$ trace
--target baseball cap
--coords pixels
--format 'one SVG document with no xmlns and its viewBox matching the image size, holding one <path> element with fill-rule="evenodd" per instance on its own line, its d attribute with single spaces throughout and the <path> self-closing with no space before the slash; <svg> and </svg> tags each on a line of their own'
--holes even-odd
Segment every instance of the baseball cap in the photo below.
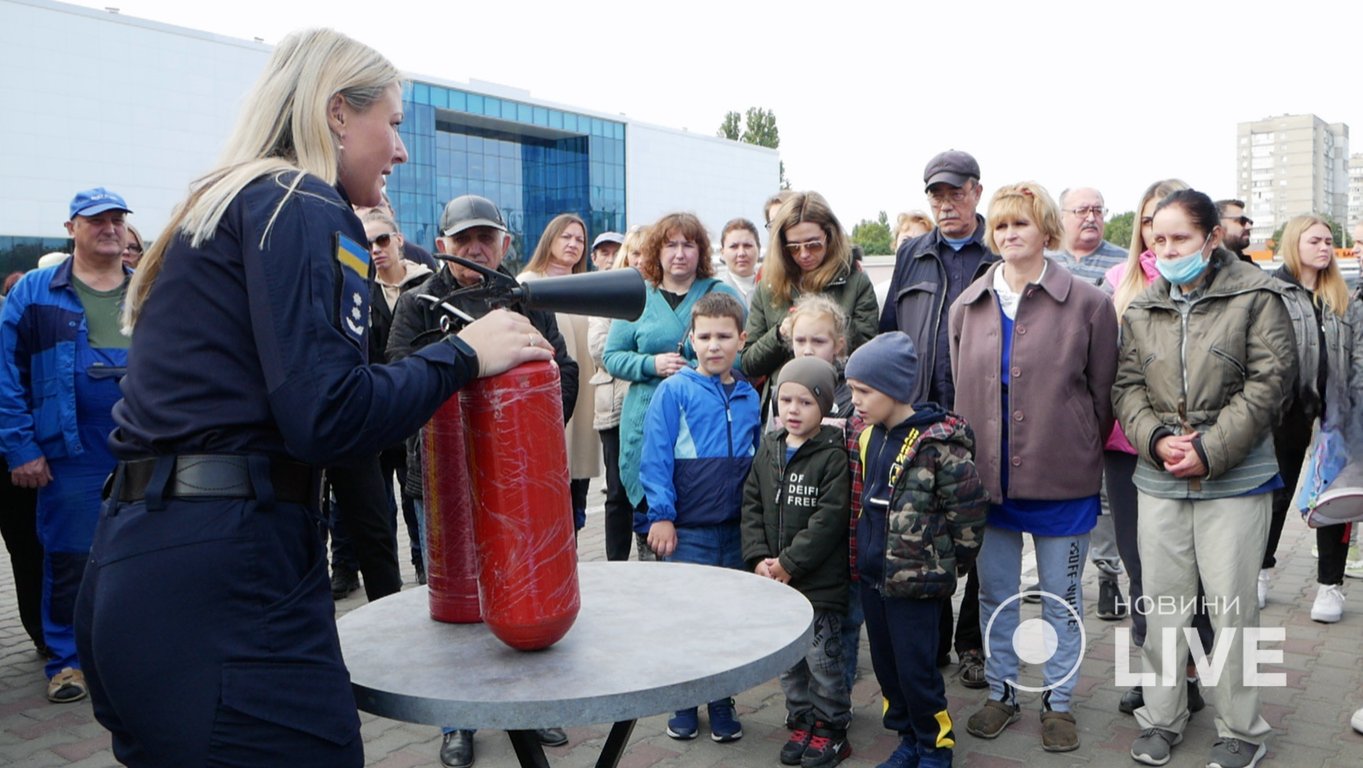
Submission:
<svg viewBox="0 0 1363 768">
<path fill-rule="evenodd" d="M 925 190 L 937 183 L 946 183 L 955 187 L 963 187 L 968 179 L 978 180 L 980 176 L 979 166 L 974 157 L 965 152 L 952 149 L 938 154 L 929 161 L 924 172 Z"/>
<path fill-rule="evenodd" d="M 486 198 L 474 195 L 463 195 L 449 201 L 443 210 L 440 221 L 440 230 L 444 236 L 451 236 L 473 227 L 485 226 L 494 228 L 504 232 L 508 231 L 498 207 L 491 201 Z"/>
<path fill-rule="evenodd" d="M 623 245 L 623 235 L 617 232 L 607 231 L 598 235 L 593 242 L 591 250 L 595 250 L 600 247 L 603 243 L 614 243 L 619 245 Z"/>
<path fill-rule="evenodd" d="M 70 219 L 78 215 L 85 216 L 94 216 L 110 210 L 119 210 L 128 213 L 132 213 L 121 196 L 102 187 L 97 187 L 80 191 L 73 198 L 70 205 Z"/>
</svg>

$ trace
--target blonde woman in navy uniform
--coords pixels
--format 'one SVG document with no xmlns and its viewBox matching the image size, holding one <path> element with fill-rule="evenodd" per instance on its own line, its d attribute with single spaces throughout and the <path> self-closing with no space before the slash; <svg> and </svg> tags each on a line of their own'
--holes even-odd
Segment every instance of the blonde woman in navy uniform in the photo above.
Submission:
<svg viewBox="0 0 1363 768">
<path fill-rule="evenodd" d="M 414 432 L 445 399 L 467 382 L 529 360 L 548 360 L 553 351 L 525 318 L 500 310 L 395 365 L 366 364 L 370 267 L 364 230 L 350 205 L 379 205 L 384 176 L 408 157 L 397 130 L 403 115 L 398 71 L 378 53 L 329 29 L 292 34 L 278 45 L 227 145 L 221 167 L 199 180 L 139 266 L 124 318 L 136 331 L 110 444 L 120 463 L 113 476 L 77 607 L 78 649 L 86 664 L 96 718 L 112 732 L 115 757 L 130 766 L 271 765 L 361 766 L 364 756 L 354 699 L 339 649 L 317 509 L 318 468 L 371 453 Z"/>
</svg>

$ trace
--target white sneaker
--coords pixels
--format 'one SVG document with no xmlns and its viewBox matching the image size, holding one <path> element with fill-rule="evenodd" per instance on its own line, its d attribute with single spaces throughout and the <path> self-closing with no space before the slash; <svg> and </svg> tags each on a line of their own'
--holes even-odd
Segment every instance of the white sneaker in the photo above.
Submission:
<svg viewBox="0 0 1363 768">
<path fill-rule="evenodd" d="M 1335 623 L 1341 620 L 1344 600 L 1344 595 L 1340 586 L 1321 584 L 1311 610 L 1311 616 L 1312 620 L 1323 623 Z"/>
<path fill-rule="evenodd" d="M 1270 587 L 1271 569 L 1260 569 L 1257 580 L 1257 592 L 1258 606 L 1261 610 L 1265 607 Z"/>
<path fill-rule="evenodd" d="M 1351 724 L 1354 730 L 1360 733 L 1363 733 L 1363 708 L 1361 708 L 1354 712 L 1351 719 Z"/>
<path fill-rule="evenodd" d="M 1344 575 L 1349 578 L 1363 579 L 1363 556 L 1360 556 L 1359 545 L 1354 545 L 1349 548 L 1346 558 L 1346 564 Z"/>
</svg>

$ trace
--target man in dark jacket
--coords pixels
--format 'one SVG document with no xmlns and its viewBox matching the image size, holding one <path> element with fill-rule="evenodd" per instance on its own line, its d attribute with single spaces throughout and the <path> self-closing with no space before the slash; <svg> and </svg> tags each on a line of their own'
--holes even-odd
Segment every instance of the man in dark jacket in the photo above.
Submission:
<svg viewBox="0 0 1363 768">
<path fill-rule="evenodd" d="M 910 336 L 919 354 L 920 368 L 913 394 L 913 404 L 932 401 L 949 410 L 955 405 L 948 339 L 948 311 L 951 304 L 998 257 L 992 254 L 984 241 L 986 233 L 985 219 L 976 212 L 982 198 L 979 163 L 968 153 L 950 149 L 931 158 L 924 172 L 927 198 L 938 227 L 933 231 L 904 242 L 897 252 L 895 269 L 880 321 L 880 332 L 900 330 Z M 979 621 L 978 580 L 972 567 L 964 590 L 954 644 L 960 659 L 962 683 L 971 688 L 986 688 Z M 941 625 L 942 636 L 938 664 L 948 663 L 952 627 L 950 602 L 945 600 Z"/>
<path fill-rule="evenodd" d="M 442 212 L 437 249 L 439 253 L 457 256 L 512 276 L 500 267 L 512 240 L 498 207 L 484 197 L 466 195 L 451 200 Z M 444 298 L 457 289 L 482 282 L 482 275 L 461 265 L 447 263 L 420 285 L 400 296 L 394 309 L 387 350 L 389 362 L 395 362 L 408 356 L 421 347 L 439 340 L 445 333 L 439 328 L 443 310 L 417 298 L 420 294 Z M 578 384 L 578 365 L 569 355 L 552 313 L 520 310 L 555 349 L 554 358 L 559 367 L 565 420 L 571 415 Z M 474 761 L 473 730 L 446 728 L 439 756 L 442 764 L 448 768 L 468 768 Z M 417 500 L 423 500 L 423 471 L 417 439 L 409 440 L 407 490 Z M 476 320 L 493 309 L 486 300 L 461 297 L 448 302 Z M 541 743 L 547 746 L 560 746 L 569 740 L 560 728 L 538 730 Z M 419 506 L 417 517 L 424 530 L 424 509 Z"/>
</svg>

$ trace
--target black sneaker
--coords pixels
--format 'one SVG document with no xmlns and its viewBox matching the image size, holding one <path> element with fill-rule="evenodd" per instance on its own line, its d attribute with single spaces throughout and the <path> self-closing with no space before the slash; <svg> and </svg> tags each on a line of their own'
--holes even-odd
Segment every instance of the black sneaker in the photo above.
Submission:
<svg viewBox="0 0 1363 768">
<path fill-rule="evenodd" d="M 781 764 L 790 766 L 799 765 L 813 735 L 806 724 L 796 722 L 793 726 L 787 742 L 781 747 L 779 759 Z"/>
<path fill-rule="evenodd" d="M 359 589 L 360 585 L 358 573 L 344 569 L 334 569 L 331 581 L 331 589 L 334 600 L 342 600 Z"/>
<path fill-rule="evenodd" d="M 1199 680 L 1195 678 L 1187 680 L 1187 707 L 1190 714 L 1198 712 L 1205 708 L 1206 704 L 1203 696 L 1200 690 Z"/>
<path fill-rule="evenodd" d="M 427 576 L 424 564 L 425 563 L 419 562 L 414 563 L 417 585 L 427 585 Z"/>
<path fill-rule="evenodd" d="M 1096 614 L 1100 620 L 1113 621 L 1127 617 L 1127 607 L 1116 581 L 1112 580 L 1100 580 L 1099 585 L 1099 595 L 1096 607 Z"/>
<path fill-rule="evenodd" d="M 1133 714 L 1134 711 L 1144 706 L 1143 690 L 1142 686 L 1134 686 L 1123 694 L 1119 702 L 1118 710 L 1125 714 Z"/>
<path fill-rule="evenodd" d="M 802 768 L 831 768 L 851 755 L 852 749 L 846 737 L 846 730 L 832 728 L 826 723 L 820 721 L 816 723 L 809 742 L 799 762 Z"/>
</svg>

